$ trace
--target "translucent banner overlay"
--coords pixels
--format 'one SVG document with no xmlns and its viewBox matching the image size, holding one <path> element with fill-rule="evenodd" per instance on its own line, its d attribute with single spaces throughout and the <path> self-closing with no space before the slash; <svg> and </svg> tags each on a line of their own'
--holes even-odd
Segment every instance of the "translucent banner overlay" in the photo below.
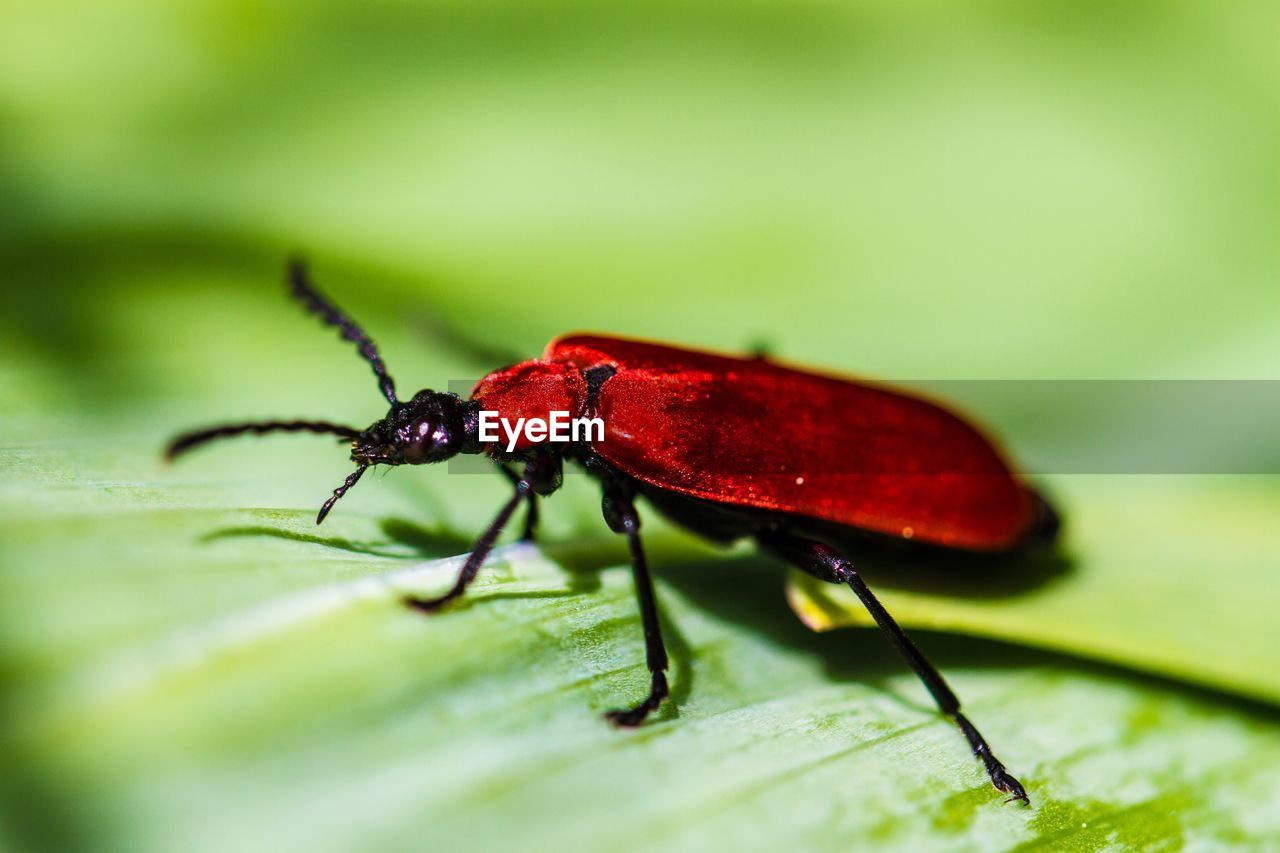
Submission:
<svg viewBox="0 0 1280 853">
<path fill-rule="evenodd" d="M 1033 475 L 1072 474 L 1280 474 L 1280 380 L 904 380 L 869 384 L 879 390 L 905 393 L 940 405 L 966 420 L 995 442 L 1020 471 Z M 923 440 L 919 454 L 879 454 L 869 451 L 874 442 L 860 440 L 866 427 L 818 405 L 806 410 L 807 389 L 794 382 L 770 377 L 763 380 L 711 380 L 697 386 L 697 394 L 709 400 L 747 401 L 748 405 L 722 407 L 726 421 L 737 414 L 752 418 L 770 400 L 789 400 L 794 430 L 773 424 L 773 460 L 798 459 L 797 453 L 782 444 L 789 433 L 807 434 L 800 422 L 810 416 L 823 419 L 818 428 L 849 432 L 849 446 L 839 461 L 829 463 L 823 473 L 889 474 L 904 473 L 972 473 L 972 460 L 950 458 Z M 453 459 L 449 470 L 458 473 L 490 472 L 487 459 Z M 887 421 L 878 427 L 881 435 L 915 437 L 911 429 Z M 745 472 L 760 469 L 762 458 L 739 458 L 729 463 Z M 703 419 L 697 431 L 710 435 L 724 428 L 725 421 Z M 474 381 L 449 383 L 449 389 L 467 397 Z M 877 412 L 875 399 L 867 399 L 864 410 Z"/>
</svg>

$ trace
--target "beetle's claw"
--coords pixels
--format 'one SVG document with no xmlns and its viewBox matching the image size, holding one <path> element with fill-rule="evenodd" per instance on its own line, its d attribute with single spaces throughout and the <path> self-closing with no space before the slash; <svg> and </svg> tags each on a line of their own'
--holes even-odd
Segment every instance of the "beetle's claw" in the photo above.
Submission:
<svg viewBox="0 0 1280 853">
<path fill-rule="evenodd" d="M 1009 795 L 1003 802 L 1008 803 L 1019 801 L 1027 805 L 1031 804 L 1029 798 L 1020 782 L 1002 767 L 998 767 L 991 774 L 991 780 L 994 787 L 998 790 Z"/>
<path fill-rule="evenodd" d="M 439 611 L 444 604 L 451 600 L 455 596 L 447 595 L 435 598 L 427 599 L 408 596 L 401 598 L 404 605 L 423 613 L 429 614 L 433 614 Z"/>
<path fill-rule="evenodd" d="M 642 724 L 650 710 L 646 703 L 635 708 L 629 709 L 616 709 L 605 712 L 603 716 L 610 723 L 621 728 L 634 728 Z"/>
</svg>

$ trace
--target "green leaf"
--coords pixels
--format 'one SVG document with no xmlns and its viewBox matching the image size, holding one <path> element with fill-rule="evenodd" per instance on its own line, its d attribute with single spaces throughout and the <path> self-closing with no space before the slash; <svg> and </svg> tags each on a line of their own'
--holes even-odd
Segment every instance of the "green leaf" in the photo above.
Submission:
<svg viewBox="0 0 1280 853">
<path fill-rule="evenodd" d="M 645 687 L 641 633 L 623 549 L 600 523 L 598 490 L 578 475 L 545 507 L 542 549 L 503 545 L 463 605 L 428 620 L 399 606 L 401 592 L 441 590 L 507 490 L 502 480 L 455 469 L 368 475 L 318 530 L 313 514 L 351 465 L 326 438 L 282 438 L 222 445 L 167 469 L 156 457 L 165 439 L 189 426 L 249 416 L 319 416 L 364 426 L 382 413 L 367 367 L 281 295 L 283 257 L 307 251 L 321 285 L 373 333 L 402 389 L 464 387 L 480 370 L 429 333 L 437 321 L 532 357 L 556 334 L 582 328 L 736 351 L 763 342 L 782 358 L 836 372 L 911 379 L 1275 378 L 1278 344 L 1275 4 L 1063 4 L 671 3 L 189 3 L 139 2 L 5 5 L 0 46 L 0 847 L 17 850 L 440 849 L 1148 849 L 1280 847 L 1280 738 L 1276 708 L 1276 478 L 1047 478 L 1069 525 L 1062 559 L 1024 565 L 1021 580 L 986 564 L 922 566 L 851 554 L 921 643 L 1034 801 L 1030 809 L 1002 805 L 963 743 L 876 631 L 812 632 L 787 608 L 785 570 L 746 551 L 710 552 L 642 510 L 672 657 L 673 702 L 640 731 L 614 732 L 599 713 L 637 699 Z M 1020 459 L 1030 450 L 1121 449 L 1148 424 L 1122 405 L 1059 413 L 996 398 L 976 412 Z M 1261 472 L 1278 470 L 1273 424 L 1259 423 L 1232 450 Z M 807 590 L 827 620 L 851 616 L 830 589 Z"/>
<path fill-rule="evenodd" d="M 1280 747 L 1273 710 L 1079 660 L 936 633 L 920 638 L 1005 761 L 1028 785 L 1034 807 L 1003 806 L 953 730 L 875 630 L 812 634 L 788 611 L 779 568 L 744 552 L 718 556 L 656 524 L 648 537 L 673 663 L 673 700 L 649 725 L 633 733 L 611 730 L 598 714 L 638 698 L 645 687 L 641 636 L 624 550 L 601 535 L 541 549 L 513 544 L 500 549 L 463 605 L 429 619 L 400 606 L 400 594 L 442 590 L 459 567 L 458 557 L 423 561 L 425 555 L 464 551 L 463 533 L 410 520 L 393 509 L 371 515 L 356 508 L 380 494 L 371 490 L 317 530 L 312 510 L 230 509 L 194 486 L 211 472 L 231 470 L 210 451 L 179 472 L 161 473 L 135 437 L 107 453 L 48 447 L 9 461 L 7 480 L 50 483 L 57 500 L 6 515 L 4 631 L 9 795 L 17 826 L 57 846 L 217 850 L 268 843 L 297 849 L 393 848 L 416 845 L 489 849 L 517 838 L 534 849 L 570 849 L 801 845 L 823 850 L 860 846 L 1087 849 L 1243 843 L 1276 836 L 1274 796 Z M 236 461 L 246 485 L 268 469 L 301 470 L 320 448 L 246 445 Z M 587 485 L 574 478 L 564 502 L 574 505 Z M 488 478 L 442 477 L 487 488 Z M 127 480 L 125 470 L 154 472 L 150 479 Z"/>
</svg>

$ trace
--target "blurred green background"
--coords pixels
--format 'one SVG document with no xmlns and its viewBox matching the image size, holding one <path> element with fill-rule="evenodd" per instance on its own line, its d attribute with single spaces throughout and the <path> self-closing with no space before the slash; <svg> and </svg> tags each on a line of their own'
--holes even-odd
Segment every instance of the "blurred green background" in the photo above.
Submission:
<svg viewBox="0 0 1280 853">
<path fill-rule="evenodd" d="M 614 733 L 595 715 L 639 696 L 644 684 L 640 635 L 623 548 L 599 524 L 597 499 L 580 476 L 545 507 L 545 549 L 503 548 L 467 606 L 428 621 L 400 609 L 396 590 L 439 588 L 506 492 L 500 479 L 419 470 L 366 479 L 318 531 L 311 519 L 350 465 L 325 439 L 283 438 L 223 446 L 166 469 L 157 451 L 176 430 L 220 419 L 296 414 L 364 424 L 381 415 L 367 367 L 284 298 L 279 279 L 286 254 L 305 251 L 322 286 L 374 334 L 404 392 L 474 377 L 484 371 L 431 333 L 438 324 L 531 356 L 557 333 L 589 328 L 740 352 L 762 342 L 787 360 L 865 375 L 925 379 L 1275 379 L 1280 371 L 1280 7 L 1271 2 L 679 3 L 0 2 L 0 750 L 0 845 L 20 849 L 681 849 L 732 848 L 1079 849 L 1280 845 L 1278 486 L 1275 477 L 1047 476 L 1069 522 L 1057 575 L 1035 588 L 1000 590 L 978 569 L 971 583 L 915 584 L 888 565 L 866 567 L 966 699 L 972 715 L 1034 798 L 1032 810 L 1002 807 L 962 744 L 873 631 L 809 632 L 788 609 L 781 569 L 745 550 L 717 554 L 645 515 L 674 660 L 675 702 L 640 732 Z M 1041 439 L 1104 445 L 1112 412 L 1088 412 L 1071 426 L 1008 401 L 982 413 L 1015 453 Z M 1278 448 L 1256 470 L 1277 471 Z"/>
</svg>

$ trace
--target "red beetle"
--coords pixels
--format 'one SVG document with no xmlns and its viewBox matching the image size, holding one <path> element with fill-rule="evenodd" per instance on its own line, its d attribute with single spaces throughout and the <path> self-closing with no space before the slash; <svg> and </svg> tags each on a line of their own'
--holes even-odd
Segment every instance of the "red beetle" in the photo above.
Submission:
<svg viewBox="0 0 1280 853">
<path fill-rule="evenodd" d="M 766 359 L 730 357 L 605 336 L 573 335 L 550 343 L 544 357 L 495 371 L 479 381 L 469 399 L 425 389 L 402 403 L 371 338 L 310 283 L 303 265 L 294 262 L 287 275 L 293 294 L 355 345 L 372 367 L 390 411 L 365 430 L 319 421 L 263 421 L 220 426 L 179 435 L 168 447 L 169 458 L 213 439 L 244 433 L 303 430 L 349 438 L 356 469 L 322 506 L 316 522 L 374 465 L 425 464 L 464 454 L 486 454 L 514 484 L 514 493 L 478 540 L 449 592 L 432 599 L 406 598 L 406 604 L 429 613 L 465 592 L 521 501 L 529 503 L 526 536 L 536 524 L 536 500 L 559 489 L 565 458 L 577 463 L 602 484 L 604 521 L 628 540 L 644 631 L 651 688 L 647 697 L 632 708 L 607 712 L 607 718 L 620 726 L 637 726 L 668 696 L 667 660 L 633 498 L 641 496 L 672 521 L 720 543 L 750 537 L 766 550 L 822 580 L 849 585 L 946 714 L 957 723 L 997 789 L 1026 803 L 1025 788 L 995 757 L 983 736 L 961 712 L 958 698 L 832 543 L 855 535 L 969 552 L 1009 553 L 1054 540 L 1058 517 L 972 425 L 933 403 L 876 386 L 784 367 Z M 545 425 L 557 415 L 597 422 L 603 431 L 558 442 Z M 497 437 L 488 430 L 490 416 L 506 423 L 507 436 Z M 538 423 L 543 429 L 512 430 L 509 425 Z"/>
</svg>

